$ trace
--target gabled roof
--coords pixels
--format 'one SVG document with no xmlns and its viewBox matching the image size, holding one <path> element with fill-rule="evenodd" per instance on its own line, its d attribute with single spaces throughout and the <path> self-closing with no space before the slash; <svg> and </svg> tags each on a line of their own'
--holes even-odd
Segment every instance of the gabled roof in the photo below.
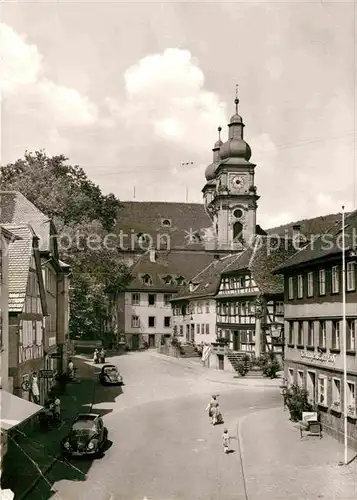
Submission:
<svg viewBox="0 0 357 500">
<path fill-rule="evenodd" d="M 0 191 L 0 222 L 6 224 L 30 224 L 39 239 L 39 247 L 40 251 L 50 251 L 50 229 L 52 222 L 49 218 L 33 205 L 27 198 L 17 191 Z"/>
<path fill-rule="evenodd" d="M 203 239 L 194 243 L 189 243 L 189 236 L 197 231 L 202 238 L 204 235 L 203 229 L 211 228 L 212 223 L 205 211 L 203 204 L 189 203 L 155 202 L 137 202 L 130 201 L 126 202 L 121 202 L 121 209 L 119 207 L 115 232 L 128 235 L 129 239 L 124 239 L 124 244 L 133 244 L 133 235 L 142 234 L 149 234 L 153 242 L 157 249 L 165 250 L 166 249 L 163 245 L 165 238 L 160 239 L 159 235 L 169 235 L 169 249 L 204 249 L 204 243 Z M 163 225 L 164 220 L 170 221 L 171 225 L 167 226 Z M 135 242 L 135 248 L 130 249 L 140 248 L 138 242 Z"/>
<path fill-rule="evenodd" d="M 341 254 L 342 252 L 342 222 L 337 222 L 325 233 L 319 237 L 312 239 L 310 243 L 298 251 L 296 253 L 275 269 L 276 272 L 286 270 L 292 267 L 304 265 L 310 262 Z M 351 249 L 356 243 L 357 217 L 357 210 L 356 210 L 345 217 L 345 233 L 346 249 Z"/>
<path fill-rule="evenodd" d="M 26 295 L 31 258 L 33 254 L 33 243 L 35 235 L 30 225 L 20 225 L 16 226 L 10 225 L 5 225 L 5 228 L 18 237 L 16 240 L 9 244 L 8 252 L 9 258 L 8 278 L 9 300 L 9 312 L 22 312 Z"/>
<path fill-rule="evenodd" d="M 211 262 L 192 279 L 191 282 L 194 287 L 192 293 L 190 290 L 190 284 L 186 285 L 172 300 L 192 299 L 198 297 L 214 296 L 217 292 L 220 281 L 221 273 L 233 262 L 238 258 L 240 254 L 235 254 L 226 256 L 219 259 L 215 259 Z"/>
<path fill-rule="evenodd" d="M 156 252 L 155 261 L 151 262 L 149 254 L 142 255 L 138 261 L 134 263 L 130 270 L 133 279 L 126 290 L 151 291 L 161 291 L 169 293 L 175 293 L 180 287 L 176 283 L 170 284 L 165 282 L 165 278 L 170 277 L 175 278 L 183 277 L 187 283 L 200 269 L 212 261 L 212 255 L 196 251 L 170 251 L 162 252 Z M 152 284 L 144 284 L 142 278 L 147 274 L 151 277 Z"/>
<path fill-rule="evenodd" d="M 284 287 L 283 278 L 272 273 L 273 270 L 296 252 L 292 239 L 285 238 L 278 241 L 268 236 L 257 235 L 249 248 L 248 248 L 233 261 L 222 273 L 222 275 L 231 274 L 246 270 L 251 272 L 251 275 L 255 282 L 261 293 L 269 295 L 283 293 Z"/>
</svg>

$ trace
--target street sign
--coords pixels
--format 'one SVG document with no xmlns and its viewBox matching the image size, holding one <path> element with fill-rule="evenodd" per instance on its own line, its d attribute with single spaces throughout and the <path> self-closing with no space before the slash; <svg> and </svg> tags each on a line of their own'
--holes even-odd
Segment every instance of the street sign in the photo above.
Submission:
<svg viewBox="0 0 357 500">
<path fill-rule="evenodd" d="M 54 374 L 53 370 L 40 370 L 40 377 L 43 378 L 53 378 Z"/>
</svg>

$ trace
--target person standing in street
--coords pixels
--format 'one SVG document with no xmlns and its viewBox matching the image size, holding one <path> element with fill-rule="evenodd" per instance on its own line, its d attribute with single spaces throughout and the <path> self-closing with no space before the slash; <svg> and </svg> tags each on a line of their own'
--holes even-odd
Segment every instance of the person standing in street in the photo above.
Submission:
<svg viewBox="0 0 357 500">
<path fill-rule="evenodd" d="M 223 435 L 222 437 L 224 452 L 226 455 L 229 451 L 230 437 L 227 429 L 224 429 Z"/>
<path fill-rule="evenodd" d="M 33 372 L 31 382 L 31 394 L 33 401 L 35 404 L 39 404 L 40 395 L 38 381 L 37 372 Z"/>
</svg>

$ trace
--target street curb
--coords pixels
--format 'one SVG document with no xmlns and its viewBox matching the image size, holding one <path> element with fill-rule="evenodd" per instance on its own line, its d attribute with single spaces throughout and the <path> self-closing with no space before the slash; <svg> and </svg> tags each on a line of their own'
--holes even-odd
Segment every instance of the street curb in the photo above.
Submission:
<svg viewBox="0 0 357 500">
<path fill-rule="evenodd" d="M 159 353 L 155 353 L 152 357 L 157 357 L 167 361 L 169 357 L 169 359 L 175 362 L 179 361 L 179 365 L 181 360 L 186 361 L 187 364 L 197 368 L 198 371 L 205 374 L 209 374 L 209 372 L 218 373 L 222 373 L 222 370 L 208 368 L 196 362 L 188 360 L 190 358 L 178 358 L 171 356 Z M 231 380 L 226 381 L 218 380 L 207 378 L 207 381 L 217 383 L 228 385 L 240 386 L 249 387 L 269 388 L 278 389 L 280 384 L 277 378 L 277 385 L 267 384 L 262 383 L 258 384 L 252 384 L 245 381 L 243 382 Z M 258 379 L 253 378 L 249 380 L 260 380 L 264 381 L 264 378 Z M 235 377 L 235 372 L 232 372 L 232 377 Z"/>
</svg>

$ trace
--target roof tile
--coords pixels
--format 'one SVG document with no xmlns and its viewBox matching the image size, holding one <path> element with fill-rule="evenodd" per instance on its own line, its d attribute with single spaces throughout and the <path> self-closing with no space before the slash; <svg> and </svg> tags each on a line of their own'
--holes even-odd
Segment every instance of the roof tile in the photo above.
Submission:
<svg viewBox="0 0 357 500">
<path fill-rule="evenodd" d="M 4 227 L 19 238 L 10 243 L 8 248 L 9 256 L 9 275 L 8 279 L 9 287 L 9 312 L 22 312 L 26 295 L 28 278 L 32 254 L 33 252 L 33 243 L 34 233 L 30 225 L 18 225 L 4 224 Z"/>
<path fill-rule="evenodd" d="M 50 249 L 50 222 L 49 218 L 33 205 L 27 198 L 17 191 L 0 191 L 0 222 L 7 224 L 21 224 L 25 223 L 31 225 L 39 239 L 39 249 L 45 251 Z"/>
</svg>

